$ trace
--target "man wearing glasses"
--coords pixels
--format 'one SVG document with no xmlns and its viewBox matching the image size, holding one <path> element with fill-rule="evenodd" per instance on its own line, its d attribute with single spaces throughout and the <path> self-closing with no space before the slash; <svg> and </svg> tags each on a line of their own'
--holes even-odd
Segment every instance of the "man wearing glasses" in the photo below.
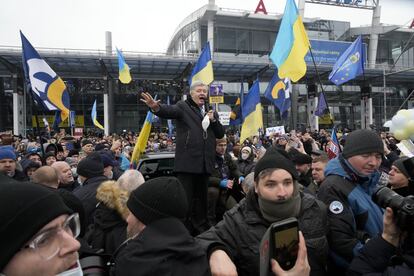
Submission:
<svg viewBox="0 0 414 276">
<path fill-rule="evenodd" d="M 73 275 L 83 275 L 78 259 L 78 251 L 80 245 L 76 238 L 79 234 L 80 230 L 79 218 L 77 213 L 73 213 L 63 202 L 58 194 L 42 186 L 29 183 L 14 183 L 10 181 L 5 182 L 0 175 L 0 215 L 2 222 L 0 226 L 0 275 L 12 276 L 17 275 L 59 275 L 64 272 Z"/>
</svg>

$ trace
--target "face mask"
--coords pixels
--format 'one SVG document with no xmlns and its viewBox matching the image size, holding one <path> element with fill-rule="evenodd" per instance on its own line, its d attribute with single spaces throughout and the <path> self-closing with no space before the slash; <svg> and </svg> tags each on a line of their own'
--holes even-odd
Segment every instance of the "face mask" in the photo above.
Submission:
<svg viewBox="0 0 414 276">
<path fill-rule="evenodd" d="M 83 276 L 83 272 L 79 262 L 79 259 L 77 262 L 77 267 L 63 272 L 59 274 L 56 275 L 58 276 Z"/>
<path fill-rule="evenodd" d="M 81 177 L 78 177 L 77 181 L 82 187 L 83 183 L 81 179 Z"/>
<path fill-rule="evenodd" d="M 242 160 L 247 160 L 249 156 L 249 153 L 242 153 L 241 156 Z"/>
<path fill-rule="evenodd" d="M 77 172 L 77 168 L 71 168 L 72 175 L 75 179 L 78 175 Z"/>
<path fill-rule="evenodd" d="M 210 120 L 208 116 L 209 115 L 206 115 L 203 120 L 202 123 L 202 127 L 205 133 L 206 131 L 207 133 L 207 130 L 210 124 Z"/>
<path fill-rule="evenodd" d="M 110 180 L 114 179 L 113 178 L 113 171 L 110 171 L 109 175 L 106 177 Z"/>
</svg>

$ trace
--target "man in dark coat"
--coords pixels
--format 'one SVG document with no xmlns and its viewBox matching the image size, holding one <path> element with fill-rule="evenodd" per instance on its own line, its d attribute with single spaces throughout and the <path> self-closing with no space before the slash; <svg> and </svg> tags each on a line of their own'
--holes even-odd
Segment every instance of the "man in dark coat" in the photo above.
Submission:
<svg viewBox="0 0 414 276">
<path fill-rule="evenodd" d="M 259 275 L 259 266 L 260 262 L 259 245 L 262 238 L 268 227 L 274 222 L 293 217 L 298 218 L 299 228 L 302 232 L 306 243 L 309 263 L 311 270 L 311 275 L 325 275 L 325 271 L 328 248 L 326 234 L 328 230 L 326 208 L 324 204 L 308 194 L 304 194 L 299 191 L 299 184 L 297 180 L 297 174 L 294 164 L 285 156 L 276 152 L 268 152 L 256 165 L 254 174 L 255 176 L 254 189 L 249 190 L 246 198 L 233 208 L 225 213 L 223 220 L 206 232 L 198 236 L 210 257 L 210 267 L 213 275 L 219 271 L 224 275 L 249 275 Z"/>
<path fill-rule="evenodd" d="M 224 137 L 224 129 L 218 119 L 218 114 L 210 110 L 205 113 L 204 108 L 208 96 L 207 91 L 207 86 L 200 81 L 194 81 L 190 88 L 190 98 L 178 102 L 174 105 L 164 105 L 153 99 L 149 93 L 143 93 L 141 100 L 158 116 L 162 118 L 176 119 L 176 130 L 177 134 L 176 141 L 175 165 L 174 169 L 186 192 L 188 201 L 190 205 L 189 212 L 187 215 L 187 227 L 194 233 L 198 233 L 202 232 L 208 228 L 207 215 L 207 196 L 208 178 L 212 171 L 214 166 L 216 139 Z"/>
<path fill-rule="evenodd" d="M 103 181 L 109 180 L 103 174 L 104 166 L 99 153 L 92 153 L 80 161 L 77 167 L 78 179 L 83 185 L 74 190 L 74 195 L 79 198 L 82 202 L 84 206 L 86 218 L 86 227 L 93 223 L 93 219 L 96 208 L 98 201 L 96 198 L 97 189 Z"/>
<path fill-rule="evenodd" d="M 111 274 L 119 276 L 132 275 L 136 276 L 143 275 L 189 275 L 209 275 L 209 269 L 206 254 L 187 230 L 181 220 L 185 218 L 188 211 L 188 206 L 184 189 L 177 179 L 173 177 L 159 177 L 146 182 L 132 192 L 127 202 L 127 206 L 130 211 L 127 220 L 127 234 L 129 238 L 114 254 L 114 265 Z"/>
</svg>

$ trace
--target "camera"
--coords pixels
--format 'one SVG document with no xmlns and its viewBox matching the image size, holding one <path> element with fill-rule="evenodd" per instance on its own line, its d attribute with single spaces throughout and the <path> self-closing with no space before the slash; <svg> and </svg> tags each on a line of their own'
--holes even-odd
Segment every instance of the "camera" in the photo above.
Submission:
<svg viewBox="0 0 414 276">
<path fill-rule="evenodd" d="M 396 221 L 397 226 L 403 231 L 412 231 L 414 228 L 414 196 L 410 195 L 406 197 L 401 196 L 389 188 L 387 187 L 381 187 L 373 194 L 372 198 L 374 202 L 383 208 L 389 207 L 393 210 Z"/>
</svg>

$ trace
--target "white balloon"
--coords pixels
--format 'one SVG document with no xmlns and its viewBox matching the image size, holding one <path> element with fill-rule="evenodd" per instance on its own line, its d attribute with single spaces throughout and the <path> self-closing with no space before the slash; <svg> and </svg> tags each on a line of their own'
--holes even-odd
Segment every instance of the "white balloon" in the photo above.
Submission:
<svg viewBox="0 0 414 276">
<path fill-rule="evenodd" d="M 392 122 L 395 127 L 404 127 L 405 123 L 408 121 L 406 117 L 400 114 L 398 114 L 394 116 L 393 115 Z"/>
<path fill-rule="evenodd" d="M 385 122 L 383 126 L 383 127 L 387 127 L 390 128 L 392 124 L 392 122 L 393 121 L 389 120 Z"/>
</svg>

